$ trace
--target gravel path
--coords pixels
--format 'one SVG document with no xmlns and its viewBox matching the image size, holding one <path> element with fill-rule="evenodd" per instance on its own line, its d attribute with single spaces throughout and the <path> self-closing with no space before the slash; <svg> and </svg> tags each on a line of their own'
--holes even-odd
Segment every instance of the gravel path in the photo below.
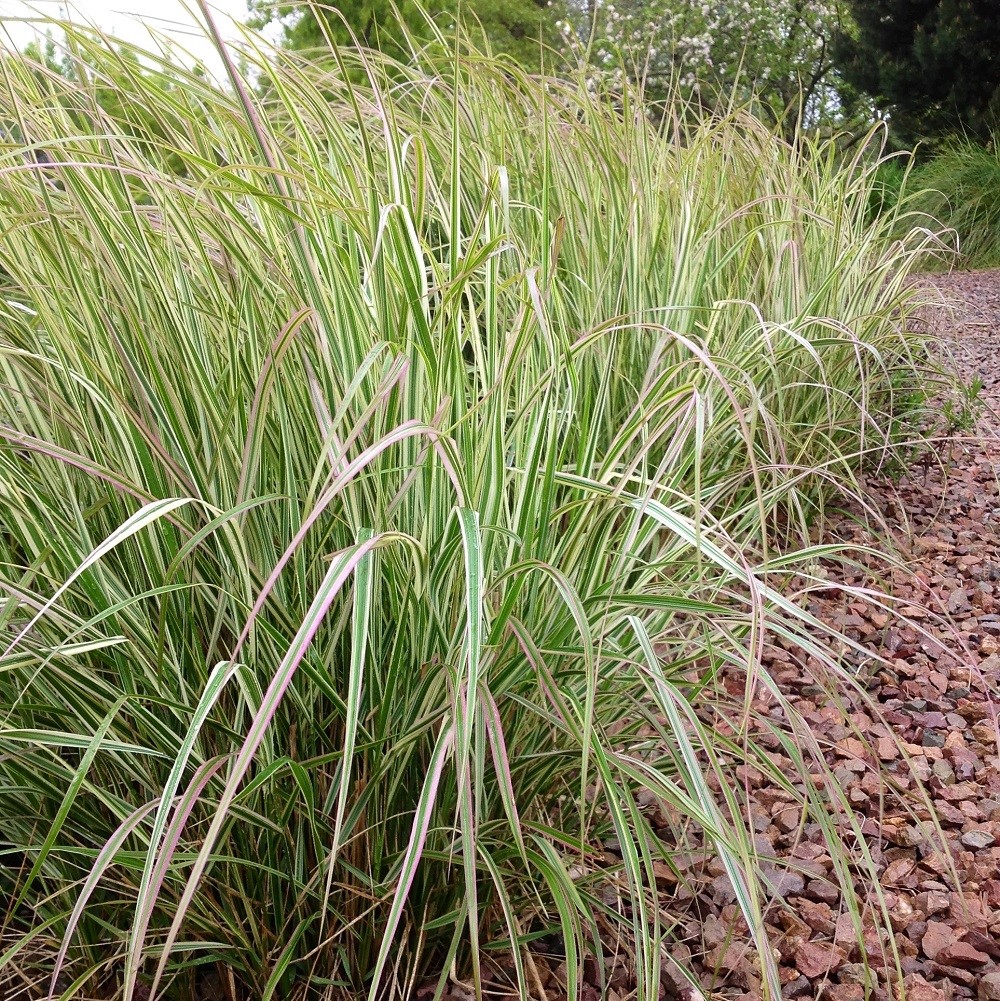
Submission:
<svg viewBox="0 0 1000 1001">
<path fill-rule="evenodd" d="M 784 997 L 843 1001 L 947 1001 L 954 998 L 1000 999 L 1000 490 L 1000 356 L 1000 271 L 928 276 L 953 305 L 932 318 L 962 384 L 983 383 L 970 424 L 937 460 L 915 468 L 899 482 L 871 482 L 867 500 L 883 515 L 904 567 L 871 564 L 851 572 L 831 568 L 831 587 L 812 599 L 809 608 L 876 657 L 853 655 L 876 709 L 861 694 L 844 696 L 838 705 L 816 686 L 815 665 L 804 664 L 794 650 L 770 649 L 769 665 L 823 747 L 825 760 L 843 789 L 855 822 L 841 818 L 840 831 L 855 860 L 869 853 L 892 930 L 878 933 L 878 892 L 861 864 L 850 875 L 869 909 L 858 922 L 844 909 L 840 882 L 817 824 L 804 824 L 791 799 L 753 775 L 744 775 L 759 850 L 777 860 L 773 879 L 777 898 L 767 918 L 779 958 Z M 699 895 L 705 905 L 676 958 L 702 964 L 706 996 L 760 999 L 753 956 L 726 877 L 717 873 Z M 891 593 L 899 616 L 836 585 Z M 873 543 L 858 521 L 844 520 L 833 531 L 848 542 Z M 695 999 L 698 994 L 678 984 L 676 996 Z"/>
<path fill-rule="evenodd" d="M 1000 356 L 1000 271 L 925 276 L 950 304 L 928 317 L 962 386 L 982 385 L 965 426 L 900 480 L 867 482 L 865 500 L 889 536 L 872 537 L 859 514 L 829 525 L 832 539 L 897 553 L 895 564 L 874 556 L 847 569 L 842 562 L 824 567 L 825 585 L 808 589 L 807 607 L 850 639 L 841 661 L 857 670 L 858 690 L 824 688 L 825 669 L 791 644 L 768 646 L 763 661 L 808 728 L 827 770 L 813 777 L 844 791 L 841 812 L 829 820 L 853 864 L 839 872 L 826 847 L 829 832 L 804 818 L 795 796 L 746 765 L 734 769 L 738 794 L 774 898 L 766 913 L 767 932 L 778 962 L 783 997 L 832 1001 L 1000 1001 Z M 757 1001 L 763 997 L 756 954 L 727 875 L 712 851 L 701 851 L 693 844 L 656 870 L 664 913 L 678 918 L 664 970 L 662 1001 Z M 765 696 L 751 704 L 751 734 L 786 775 L 797 773 L 774 734 L 786 714 Z M 732 735 L 744 721 L 743 677 L 724 679 L 733 704 L 706 705 L 707 723 Z M 564 1000 L 565 969 L 539 949 L 532 964 L 538 998 Z M 605 959 L 609 1001 L 628 1001 L 635 996 L 628 957 L 623 954 Z M 846 909 L 842 886 L 850 879 L 865 909 L 854 916 Z M 670 839 L 669 820 L 651 810 L 650 821 Z M 581 1000 L 598 1001 L 596 968 Z M 468 1001 L 470 994 L 455 984 L 446 1001 Z M 695 989 L 678 971 L 694 970 L 702 985 Z M 488 993 L 505 1001 L 516 996 L 501 988 Z M 610 860 L 618 845 L 605 843 Z"/>
<path fill-rule="evenodd" d="M 866 482 L 866 502 L 884 524 L 874 538 L 857 512 L 829 526 L 832 538 L 897 554 L 895 563 L 874 556 L 846 569 L 842 562 L 824 567 L 825 585 L 808 589 L 807 608 L 850 639 L 841 660 L 857 672 L 858 690 L 824 687 L 825 669 L 792 645 L 769 645 L 763 661 L 805 723 L 827 768 L 813 777 L 843 791 L 842 809 L 829 822 L 852 863 L 840 872 L 826 848 L 829 833 L 803 817 L 795 796 L 749 766 L 735 768 L 737 794 L 774 896 L 765 917 L 785 997 L 829 1001 L 1000 1001 L 1000 356 L 1000 271 L 925 276 L 950 305 L 928 317 L 962 386 L 982 385 L 976 403 L 955 435 L 900 480 Z M 662 1001 L 756 1001 L 763 997 L 756 954 L 727 875 L 712 851 L 698 851 L 696 838 L 672 859 L 675 869 L 658 863 L 658 888 L 665 914 L 678 918 L 663 971 Z M 797 773 L 774 734 L 786 714 L 766 696 L 753 702 L 749 718 L 752 735 L 785 774 Z M 724 679 L 733 704 L 705 705 L 713 728 L 733 734 L 744 721 L 743 677 Z M 539 950 L 533 964 L 538 998 L 564 1000 L 565 968 Z M 628 1001 L 635 996 L 628 957 L 623 954 L 605 959 L 609 1001 Z M 865 907 L 852 916 L 841 889 L 849 879 Z M 600 1001 L 595 968 L 581 1001 Z M 944 423 L 962 424 L 961 393 Z M 446 994 L 447 1001 L 469 1001 L 458 984 Z M 693 970 L 702 983 L 695 989 L 678 971 Z M 649 817 L 670 838 L 669 819 Z M 501 988 L 488 993 L 505 1001 L 516 996 Z M 611 858 L 618 845 L 603 845 Z"/>
</svg>

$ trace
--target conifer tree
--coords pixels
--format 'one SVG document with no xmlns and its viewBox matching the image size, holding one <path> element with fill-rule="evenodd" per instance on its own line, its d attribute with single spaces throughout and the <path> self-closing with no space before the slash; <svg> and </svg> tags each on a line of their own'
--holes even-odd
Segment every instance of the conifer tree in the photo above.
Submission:
<svg viewBox="0 0 1000 1001">
<path fill-rule="evenodd" d="M 844 79 L 873 98 L 879 110 L 887 113 L 896 135 L 908 141 L 960 132 L 983 137 L 997 124 L 1000 107 L 1000 0 L 849 0 L 854 23 L 852 32 L 840 34 L 834 49 Z"/>
<path fill-rule="evenodd" d="M 255 15 L 253 23 L 260 27 L 272 22 L 281 23 L 283 44 L 294 49 L 313 49 L 325 47 L 331 42 L 350 45 L 355 41 L 395 57 L 406 56 L 407 50 L 406 34 L 416 41 L 428 40 L 431 34 L 428 15 L 446 29 L 460 16 L 473 37 L 479 30 L 495 53 L 509 55 L 526 66 L 534 68 L 539 62 L 542 45 L 552 46 L 558 39 L 556 27 L 558 5 L 545 0 L 337 0 L 326 7 L 295 2 L 274 4 L 273 0 L 249 0 L 250 11 Z"/>
</svg>

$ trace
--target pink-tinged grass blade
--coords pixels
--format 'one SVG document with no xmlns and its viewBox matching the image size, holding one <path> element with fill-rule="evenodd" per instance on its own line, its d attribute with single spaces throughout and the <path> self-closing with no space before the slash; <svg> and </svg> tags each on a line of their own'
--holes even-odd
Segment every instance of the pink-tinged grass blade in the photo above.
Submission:
<svg viewBox="0 0 1000 1001">
<path fill-rule="evenodd" d="M 193 865 L 166 938 L 150 991 L 153 998 L 165 971 L 171 950 L 206 867 L 209 863 L 214 846 L 244 777 L 281 701 L 329 608 L 361 560 L 376 547 L 397 540 L 399 536 L 387 534 L 373 537 L 335 556 L 284 658 L 264 695 L 264 700 L 234 761 L 197 858 Z M 142 942 L 132 945 L 139 952 Z"/>
<path fill-rule="evenodd" d="M 324 900 L 329 899 L 336 859 L 340 848 L 345 813 L 350 794 L 353 760 L 362 705 L 370 624 L 373 583 L 372 555 L 370 551 L 360 559 L 356 565 L 352 617 L 352 642 L 344 727 L 344 745 L 339 788 L 335 811 L 333 841 L 328 859 Z M 369 529 L 360 534 L 359 542 L 363 543 L 372 540 L 373 534 Z M 326 918 L 325 909 L 320 918 L 322 925 Z"/>
<path fill-rule="evenodd" d="M 164 839 L 170 809 L 174 806 L 174 798 L 205 722 L 229 682 L 241 667 L 236 661 L 224 661 L 215 666 L 202 693 L 164 786 L 161 802 L 155 818 L 140 882 L 125 967 L 124 983 L 127 995 L 135 986 L 140 967 L 147 928 L 155 908 L 161 883 L 169 867 L 177 842 Z M 181 806 L 175 809 L 175 819 L 181 815 Z M 188 811 L 194 806 L 191 800 Z M 175 829 L 178 838 L 181 830 Z"/>
<path fill-rule="evenodd" d="M 474 781 L 474 773 L 478 770 L 472 756 L 478 710 L 483 634 L 483 609 L 482 604 L 483 582 L 482 549 L 478 513 L 465 508 L 458 508 L 456 513 L 460 524 L 465 562 L 465 601 L 466 623 L 464 643 L 465 671 L 457 680 L 455 709 L 457 782 L 459 790 L 460 834 L 462 845 L 466 895 L 469 908 L 468 924 L 473 983 L 477 999 L 481 996 L 481 978 L 479 964 L 479 941 L 478 872 L 476 847 L 478 820 L 477 799 L 480 783 Z"/>
<path fill-rule="evenodd" d="M 454 744 L 455 732 L 454 722 L 445 720 L 439 733 L 416 808 L 411 834 L 404 857 L 390 912 L 387 918 L 368 996 L 368 1001 L 377 1001 L 384 971 L 393 946 L 393 942 L 422 854 L 436 800 L 438 788 L 445 764 Z"/>
<path fill-rule="evenodd" d="M 128 837 L 139 825 L 159 804 L 160 800 L 155 800 L 137 809 L 124 819 L 100 851 L 82 888 L 67 922 L 63 937 L 54 965 L 49 991 L 49 1001 L 56 996 L 58 979 L 73 935 L 90 898 L 107 869 L 113 862 L 116 854 Z"/>
</svg>

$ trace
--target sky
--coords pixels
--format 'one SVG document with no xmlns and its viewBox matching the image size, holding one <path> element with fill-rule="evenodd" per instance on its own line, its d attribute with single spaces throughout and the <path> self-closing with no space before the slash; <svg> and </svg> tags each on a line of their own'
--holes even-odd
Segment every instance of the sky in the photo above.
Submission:
<svg viewBox="0 0 1000 1001">
<path fill-rule="evenodd" d="M 178 43 L 206 63 L 213 72 L 219 72 L 220 63 L 203 29 L 196 28 L 197 20 L 191 11 L 197 6 L 194 0 L 108 0 L 33 0 L 0 0 L 0 44 L 22 48 L 34 37 L 32 26 L 23 23 L 23 19 L 41 15 L 61 17 L 97 24 L 102 30 L 136 44 L 148 44 L 150 36 L 145 28 L 147 24 L 176 38 Z M 239 37 L 235 23 L 246 17 L 246 0 L 209 0 L 223 36 L 229 38 Z"/>
</svg>

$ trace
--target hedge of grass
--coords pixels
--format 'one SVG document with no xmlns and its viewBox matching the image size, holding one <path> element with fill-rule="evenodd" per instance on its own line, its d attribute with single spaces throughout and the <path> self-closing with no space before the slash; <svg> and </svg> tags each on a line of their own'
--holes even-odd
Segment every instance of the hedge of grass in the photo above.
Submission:
<svg viewBox="0 0 1000 1001">
<path fill-rule="evenodd" d="M 220 961 L 247 997 L 408 997 L 424 977 L 452 973 L 477 985 L 488 949 L 511 949 L 522 996 L 532 995 L 531 940 L 558 930 L 573 996 L 584 958 L 616 935 L 633 953 L 638 999 L 656 998 L 670 905 L 655 895 L 655 869 L 696 832 L 721 858 L 759 945 L 765 985 L 778 986 L 760 915 L 765 898 L 732 767 L 747 759 L 810 806 L 844 866 L 833 801 L 808 776 L 823 764 L 792 712 L 779 721 L 801 774 L 783 775 L 759 746 L 705 723 L 723 669 L 744 679 L 747 693 L 774 685 L 758 660 L 765 634 L 797 638 L 835 669 L 807 613 L 781 591 L 784 575 L 826 553 L 808 541 L 830 496 L 857 488 L 858 470 L 894 458 L 923 345 L 906 327 L 919 293 L 906 279 L 931 242 L 925 233 L 894 241 L 894 213 L 867 220 L 875 173 L 864 156 L 843 164 L 833 144 L 786 145 L 750 116 L 652 126 L 632 96 L 602 97 L 581 81 L 534 78 L 473 51 L 396 66 L 374 53 L 341 52 L 333 68 L 254 49 L 227 88 L 150 59 L 143 75 L 86 30 L 70 29 L 70 78 L 5 56 L 0 101 L 11 141 L 0 152 L 0 636 L 0 885 L 10 899 L 0 930 L 0 970 L 68 997 L 188 996 L 195 966 Z M 669 805 L 675 830 L 653 829 L 649 803 Z M 620 842 L 621 864 L 599 861 L 607 837 Z"/>
</svg>

